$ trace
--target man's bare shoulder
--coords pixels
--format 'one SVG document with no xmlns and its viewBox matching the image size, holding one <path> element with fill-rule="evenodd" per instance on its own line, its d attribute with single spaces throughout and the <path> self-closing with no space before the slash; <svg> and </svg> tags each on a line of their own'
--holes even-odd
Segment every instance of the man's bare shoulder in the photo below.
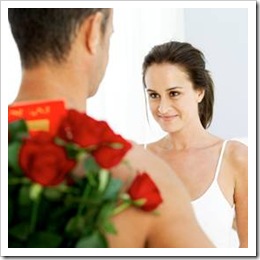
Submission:
<svg viewBox="0 0 260 260">
<path fill-rule="evenodd" d="M 112 169 L 114 175 L 126 181 L 130 181 L 139 172 L 144 172 L 148 173 L 157 186 L 161 194 L 163 201 L 156 210 L 160 213 L 155 216 L 151 213 L 132 208 L 121 213 L 122 215 L 114 217 L 115 224 L 119 231 L 118 236 L 109 238 L 114 247 L 130 247 L 134 246 L 141 247 L 145 245 L 149 247 L 201 247 L 205 247 L 212 246 L 209 241 L 199 227 L 196 221 L 190 202 L 190 198 L 184 186 L 169 166 L 161 159 L 153 153 L 146 150 L 141 146 L 133 143 L 133 147 L 127 154 L 125 158 L 126 163 Z M 130 244 L 126 241 L 136 241 L 136 244 L 131 242 Z"/>
<path fill-rule="evenodd" d="M 145 172 L 149 174 L 156 182 L 159 185 L 174 185 L 176 184 L 179 188 L 182 185 L 174 172 L 168 164 L 167 164 L 160 158 L 152 152 L 148 150 L 144 149 L 143 145 L 139 145 L 132 142 L 132 148 L 126 155 L 124 159 L 125 164 L 121 164 L 121 165 L 114 168 L 113 169 L 114 174 L 120 178 L 124 178 L 123 174 L 129 178 L 133 177 L 139 172 Z"/>
<path fill-rule="evenodd" d="M 185 207 L 190 207 L 190 198 L 183 184 L 174 172 L 171 167 L 167 164 L 160 158 L 153 153 L 144 149 L 142 146 L 133 143 L 133 147 L 127 154 L 124 159 L 126 163 L 114 168 L 113 170 L 113 174 L 124 181 L 130 185 L 132 179 L 139 173 L 146 172 L 156 184 L 161 194 L 163 201 L 162 206 L 160 210 L 162 211 L 166 210 L 171 211 L 181 210 L 179 209 Z M 179 214 L 172 214 L 176 216 Z"/>
</svg>

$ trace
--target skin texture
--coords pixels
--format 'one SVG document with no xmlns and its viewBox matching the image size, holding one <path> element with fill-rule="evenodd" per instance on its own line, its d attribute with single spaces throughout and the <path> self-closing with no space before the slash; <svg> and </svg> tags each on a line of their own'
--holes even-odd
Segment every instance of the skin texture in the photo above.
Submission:
<svg viewBox="0 0 260 260">
<path fill-rule="evenodd" d="M 109 236 L 111 247 L 157 247 L 162 248 L 177 247 L 179 248 L 212 247 L 212 245 L 206 237 L 197 223 L 190 202 L 190 198 L 183 185 L 169 167 L 163 161 L 159 159 L 153 154 L 146 151 L 141 147 L 135 145 L 133 149 L 128 154 L 126 158 L 133 167 L 131 171 L 123 165 L 113 170 L 114 175 L 120 178 L 124 177 L 126 181 L 132 178 L 132 174 L 136 174 L 136 170 L 143 171 L 147 171 L 158 186 L 161 192 L 164 201 L 157 209 L 159 215 L 148 214 L 136 208 L 132 208 L 115 217 L 115 221 L 118 232 L 117 236 Z"/>
<path fill-rule="evenodd" d="M 201 90 L 194 90 L 193 85 L 183 67 L 167 63 L 162 64 L 153 64 L 147 70 L 145 78 L 150 109 L 154 118 L 163 130 L 168 133 L 165 137 L 147 146 L 150 151 L 159 156 L 172 168 L 183 183 L 187 189 L 192 200 L 195 200 L 202 196 L 210 186 L 213 180 L 218 159 L 223 142 L 221 138 L 212 135 L 205 130 L 200 121 L 198 111 L 198 105 L 204 97 L 204 92 Z M 218 179 L 219 186 L 225 198 L 231 206 L 235 205 L 236 217 L 236 224 L 240 242 L 240 247 L 248 247 L 248 174 L 247 169 L 248 159 L 246 146 L 236 141 L 229 141 L 225 150 L 220 173 Z"/>
<path fill-rule="evenodd" d="M 210 241 L 202 231 L 198 225 L 191 207 L 189 195 L 180 181 L 169 166 L 153 154 L 146 151 L 137 145 L 133 144 L 133 148 L 128 153 L 125 159 L 129 161 L 131 168 L 121 165 L 112 169 L 113 175 L 125 181 L 125 189 L 135 176 L 137 170 L 142 171 L 147 171 L 155 182 L 162 194 L 164 201 L 158 208 L 159 215 L 155 216 L 138 209 L 130 208 L 116 216 L 113 220 L 118 231 L 118 235 L 114 235 L 108 236 L 110 247 L 210 247 L 214 247 Z M 23 76 L 19 93 L 15 102 L 32 101 L 37 101 L 43 99 L 63 99 L 66 103 L 67 108 L 72 108 L 82 111 L 86 111 L 86 99 L 94 95 L 98 88 L 99 84 L 103 77 L 108 60 L 109 44 L 110 37 L 113 31 L 112 19 L 113 17 L 112 12 L 108 22 L 105 34 L 103 35 L 100 29 L 102 18 L 102 13 L 97 13 L 84 21 L 81 26 L 71 47 L 71 50 L 66 62 L 58 65 L 51 61 L 42 63 L 36 67 L 23 71 Z M 81 171 L 79 167 L 76 171 Z"/>
</svg>

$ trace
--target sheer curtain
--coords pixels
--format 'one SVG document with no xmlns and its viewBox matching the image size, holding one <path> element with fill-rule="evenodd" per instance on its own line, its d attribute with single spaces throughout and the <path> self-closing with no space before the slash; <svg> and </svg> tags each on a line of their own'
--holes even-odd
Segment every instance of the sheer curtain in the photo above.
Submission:
<svg viewBox="0 0 260 260">
<path fill-rule="evenodd" d="M 106 119 L 113 129 L 125 137 L 140 143 L 148 142 L 161 136 L 163 133 L 155 123 L 153 123 L 153 119 L 149 116 L 150 125 L 147 122 L 144 93 L 142 81 L 142 62 L 144 57 L 154 45 L 159 44 L 171 40 L 184 40 L 183 9 L 163 8 L 114 8 L 114 33 L 111 39 L 109 64 L 104 78 L 96 96 L 88 100 L 87 109 L 87 113 L 99 119 Z"/>
</svg>

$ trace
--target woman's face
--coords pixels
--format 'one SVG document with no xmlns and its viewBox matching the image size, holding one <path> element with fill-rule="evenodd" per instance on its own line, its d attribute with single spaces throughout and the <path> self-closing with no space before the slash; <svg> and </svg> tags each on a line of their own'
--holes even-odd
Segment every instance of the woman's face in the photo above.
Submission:
<svg viewBox="0 0 260 260">
<path fill-rule="evenodd" d="M 200 122 L 198 111 L 198 104 L 202 99 L 205 93 L 201 90 L 194 90 L 193 85 L 184 69 L 179 66 L 166 63 L 162 64 L 152 64 L 147 70 L 145 76 L 145 82 L 147 87 L 147 91 L 150 109 L 154 118 L 165 132 L 176 132 L 181 130 L 185 127 L 190 127 Z"/>
</svg>

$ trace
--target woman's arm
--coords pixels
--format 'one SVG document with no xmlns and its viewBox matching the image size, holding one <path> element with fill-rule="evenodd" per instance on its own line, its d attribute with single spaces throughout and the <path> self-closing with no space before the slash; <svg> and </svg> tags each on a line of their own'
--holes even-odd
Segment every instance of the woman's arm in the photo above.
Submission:
<svg viewBox="0 0 260 260">
<path fill-rule="evenodd" d="M 236 227 L 238 234 L 240 242 L 240 247 L 247 248 L 248 246 L 248 150 L 247 146 L 237 142 L 232 142 L 230 153 L 230 156 L 233 168 L 235 172 L 235 189 L 234 196 L 236 215 Z"/>
</svg>

